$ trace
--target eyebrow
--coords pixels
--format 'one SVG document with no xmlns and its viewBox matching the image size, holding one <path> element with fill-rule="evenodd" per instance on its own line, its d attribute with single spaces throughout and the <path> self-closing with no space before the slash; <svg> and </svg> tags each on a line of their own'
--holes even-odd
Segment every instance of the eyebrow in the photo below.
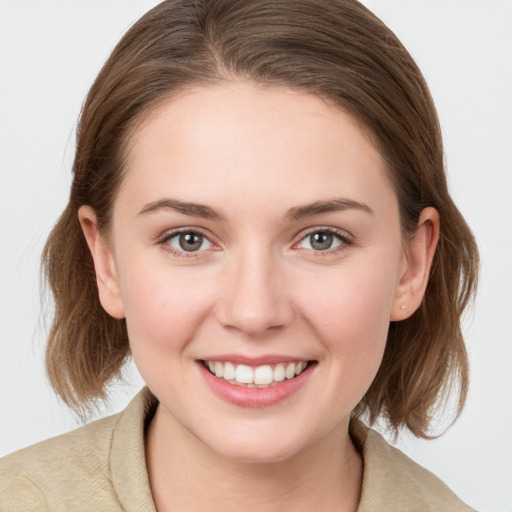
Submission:
<svg viewBox="0 0 512 512">
<path fill-rule="evenodd" d="M 210 207 L 205 205 L 189 202 L 185 202 L 175 199 L 162 199 L 145 205 L 138 215 L 143 215 L 163 209 L 171 209 L 179 213 L 186 215 L 210 219 L 217 220 L 224 220 L 224 216 Z"/>
<path fill-rule="evenodd" d="M 373 211 L 370 207 L 363 203 L 347 199 L 342 198 L 323 201 L 317 201 L 313 203 L 291 208 L 285 215 L 285 220 L 297 220 L 316 215 L 325 213 L 355 209 L 360 210 L 371 215 L 375 215 Z"/>
<path fill-rule="evenodd" d="M 373 211 L 370 207 L 363 203 L 347 199 L 331 199 L 333 200 L 317 201 L 312 203 L 294 207 L 288 210 L 284 216 L 284 221 L 294 221 L 316 215 L 325 213 L 355 209 L 374 215 Z M 138 215 L 143 215 L 163 209 L 170 209 L 182 214 L 192 216 L 221 221 L 226 219 L 223 215 L 209 206 L 197 203 L 180 201 L 180 200 L 168 198 L 149 203 L 140 211 Z"/>
</svg>

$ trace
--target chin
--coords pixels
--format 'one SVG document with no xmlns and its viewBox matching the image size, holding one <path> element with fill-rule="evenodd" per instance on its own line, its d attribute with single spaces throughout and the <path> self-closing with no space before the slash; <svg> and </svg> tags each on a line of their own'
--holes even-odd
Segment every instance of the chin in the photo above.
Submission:
<svg viewBox="0 0 512 512">
<path fill-rule="evenodd" d="M 222 456 L 232 461 L 249 464 L 266 464 L 283 462 L 297 454 L 297 450 L 294 450 L 287 447 L 285 448 L 281 446 L 277 447 L 269 447 L 268 445 L 263 447 L 243 446 L 239 447 L 235 446 L 228 449 L 219 450 L 217 453 Z"/>
<path fill-rule="evenodd" d="M 291 439 L 290 436 L 283 435 L 281 429 L 279 429 L 279 435 L 274 432 L 265 435 L 261 430 L 258 436 L 251 435 L 251 430 L 248 430 L 238 437 L 235 433 L 227 433 L 214 440 L 204 440 L 205 444 L 218 455 L 224 458 L 242 463 L 259 464 L 276 463 L 284 461 L 293 457 L 300 453 L 305 447 L 300 441 Z"/>
</svg>

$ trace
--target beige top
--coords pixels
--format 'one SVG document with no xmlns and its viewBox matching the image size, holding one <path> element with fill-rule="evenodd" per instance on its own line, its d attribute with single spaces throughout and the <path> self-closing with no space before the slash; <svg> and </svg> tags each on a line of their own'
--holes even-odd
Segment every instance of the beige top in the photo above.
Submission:
<svg viewBox="0 0 512 512">
<path fill-rule="evenodd" d="M 145 424 L 156 408 L 158 402 L 148 389 L 144 388 L 122 413 L 99 420 L 66 434 L 42 442 L 0 459 L 0 512 L 61 511 L 100 511 L 155 512 L 145 461 L 144 434 Z M 360 448 L 364 459 L 364 470 L 362 496 L 358 512 L 408 512 L 441 511 L 460 512 L 473 510 L 458 499 L 442 481 L 389 444 L 376 432 L 367 428 L 361 421 L 352 421 L 351 435 Z"/>
</svg>

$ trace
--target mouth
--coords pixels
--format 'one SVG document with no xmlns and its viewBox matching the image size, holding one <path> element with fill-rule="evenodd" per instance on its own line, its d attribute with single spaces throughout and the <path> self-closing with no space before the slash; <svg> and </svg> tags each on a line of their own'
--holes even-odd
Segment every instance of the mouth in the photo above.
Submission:
<svg viewBox="0 0 512 512">
<path fill-rule="evenodd" d="M 306 369 L 314 364 L 314 361 L 310 361 L 282 362 L 274 364 L 266 364 L 258 366 L 252 366 L 226 361 L 220 361 L 200 360 L 201 364 L 207 369 L 210 374 L 233 385 L 248 388 L 259 388 L 261 389 L 273 387 L 283 382 L 292 380 L 300 376 Z"/>
</svg>

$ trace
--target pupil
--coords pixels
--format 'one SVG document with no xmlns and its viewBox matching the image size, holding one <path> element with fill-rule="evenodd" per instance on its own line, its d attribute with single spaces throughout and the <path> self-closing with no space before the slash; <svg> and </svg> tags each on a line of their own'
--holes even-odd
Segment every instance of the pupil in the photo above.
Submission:
<svg viewBox="0 0 512 512">
<path fill-rule="evenodd" d="M 311 245 L 314 249 L 319 250 L 326 250 L 330 248 L 332 244 L 333 239 L 333 235 L 329 233 L 324 232 L 320 232 L 312 235 L 311 240 Z"/>
<path fill-rule="evenodd" d="M 181 248 L 186 251 L 193 251 L 197 250 L 201 247 L 203 240 L 203 235 L 196 233 L 186 233 L 180 235 L 179 239 L 179 243 Z"/>
</svg>

